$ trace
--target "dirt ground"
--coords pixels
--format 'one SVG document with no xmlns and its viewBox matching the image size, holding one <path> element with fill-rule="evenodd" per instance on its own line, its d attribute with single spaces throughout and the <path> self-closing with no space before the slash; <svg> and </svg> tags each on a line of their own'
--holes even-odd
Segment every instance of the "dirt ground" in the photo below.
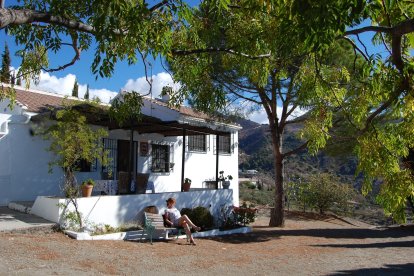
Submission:
<svg viewBox="0 0 414 276">
<path fill-rule="evenodd" d="M 184 273 L 188 275 L 353 275 L 414 275 L 414 226 L 378 228 L 358 221 L 329 216 L 304 215 L 299 213 L 289 213 L 284 228 L 271 228 L 267 226 L 269 218 L 262 214 L 254 224 L 254 233 L 202 239 L 197 239 L 197 246 L 190 245 L 184 240 L 159 241 L 152 245 L 148 242 L 106 241 L 78 241 L 68 238 L 63 234 L 50 231 L 32 231 L 16 233 L 0 233 L 0 275 L 94 275 L 98 274 L 111 275 L 176 275 Z"/>
</svg>

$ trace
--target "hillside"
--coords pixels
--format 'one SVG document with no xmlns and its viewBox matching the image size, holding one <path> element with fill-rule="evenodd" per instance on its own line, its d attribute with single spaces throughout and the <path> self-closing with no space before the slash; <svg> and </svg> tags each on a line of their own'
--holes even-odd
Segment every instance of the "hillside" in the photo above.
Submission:
<svg viewBox="0 0 414 276">
<path fill-rule="evenodd" d="M 268 125 L 261 125 L 245 119 L 241 119 L 237 122 L 243 127 L 239 134 L 239 168 L 243 170 L 252 169 L 273 174 L 273 160 L 270 135 L 268 129 Z M 285 172 L 287 178 L 291 178 L 304 177 L 308 174 L 328 171 L 338 175 L 344 182 L 353 181 L 356 168 L 356 159 L 347 157 L 332 157 L 321 151 L 317 156 L 312 156 L 305 151 L 285 159 Z M 296 136 L 301 126 L 288 126 L 285 132 L 283 142 L 285 151 L 298 147 L 302 142 Z"/>
</svg>

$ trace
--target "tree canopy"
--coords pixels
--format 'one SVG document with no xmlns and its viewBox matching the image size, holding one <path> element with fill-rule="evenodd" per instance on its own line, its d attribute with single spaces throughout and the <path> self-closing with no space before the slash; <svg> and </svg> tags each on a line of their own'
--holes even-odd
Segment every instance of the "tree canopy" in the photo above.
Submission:
<svg viewBox="0 0 414 276">
<path fill-rule="evenodd" d="M 274 146 L 275 163 L 284 157 L 279 137 L 283 134 L 283 127 L 294 107 L 309 109 L 304 128 L 301 133 L 312 153 L 324 147 L 333 136 L 333 124 L 345 124 L 347 138 L 354 141 L 353 148 L 359 159 L 358 171 L 365 175 L 364 192 L 369 192 L 374 181 L 381 181 L 381 192 L 378 198 L 388 213 L 392 214 L 396 220 L 404 222 L 406 199 L 414 194 L 414 180 L 410 171 L 401 162 L 413 145 L 413 111 L 412 97 L 413 61 L 410 50 L 414 46 L 411 39 L 413 28 L 413 4 L 399 1 L 320 1 L 316 4 L 305 1 L 270 1 L 261 8 L 244 1 L 240 1 L 219 12 L 206 2 L 201 4 L 192 21 L 177 34 L 176 47 L 189 56 L 174 57 L 170 62 L 176 78 L 184 83 L 181 93 L 172 93 L 177 101 L 189 97 L 196 108 L 207 111 L 228 110 L 229 103 L 241 104 L 243 99 L 263 106 L 268 117 Z M 382 45 L 386 50 L 385 54 L 369 55 L 359 35 L 366 32 L 375 32 L 373 43 Z M 281 208 L 283 190 L 277 188 L 282 172 L 280 163 L 278 171 L 276 164 L 276 209 Z M 353 52 L 346 53 L 345 59 L 333 51 L 342 40 L 352 46 Z M 250 57 L 269 51 L 269 57 L 258 60 Z M 230 48 L 235 52 L 247 53 L 249 57 L 233 54 L 223 50 Z M 278 104 L 282 106 L 282 116 L 278 117 L 275 109 Z M 195 50 L 191 49 L 211 49 L 217 47 L 215 52 Z M 370 20 L 371 26 L 361 27 L 362 23 Z"/>
</svg>

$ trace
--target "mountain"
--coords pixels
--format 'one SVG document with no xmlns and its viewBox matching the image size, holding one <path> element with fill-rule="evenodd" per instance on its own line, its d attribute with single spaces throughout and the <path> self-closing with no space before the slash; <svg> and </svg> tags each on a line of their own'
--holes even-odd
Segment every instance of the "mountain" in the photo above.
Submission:
<svg viewBox="0 0 414 276">
<path fill-rule="evenodd" d="M 274 175 L 273 162 L 273 155 L 269 128 L 267 124 L 260 124 L 244 119 L 239 119 L 237 123 L 244 127 L 239 133 L 239 168 L 243 170 L 254 169 Z M 332 156 L 322 151 L 315 156 L 310 155 L 306 150 L 302 152 L 288 157 L 285 161 L 285 172 L 287 178 L 305 177 L 309 174 L 313 174 L 319 172 L 330 172 L 337 175 L 345 182 L 354 182 L 354 177 L 356 169 L 356 158 L 352 156 Z M 299 146 L 303 143 L 297 136 L 298 131 L 301 129 L 302 125 L 288 125 L 285 131 L 283 139 L 284 152 L 295 148 Z"/>
</svg>

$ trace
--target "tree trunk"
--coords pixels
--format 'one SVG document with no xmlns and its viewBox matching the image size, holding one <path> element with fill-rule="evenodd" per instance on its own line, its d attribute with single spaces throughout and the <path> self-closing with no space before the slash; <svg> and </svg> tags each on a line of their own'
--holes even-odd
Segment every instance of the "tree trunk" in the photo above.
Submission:
<svg viewBox="0 0 414 276">
<path fill-rule="evenodd" d="M 276 175 L 275 184 L 275 206 L 272 210 L 270 219 L 269 226 L 278 227 L 284 227 L 285 220 L 284 217 L 284 200 L 283 177 L 283 164 L 281 156 L 280 155 L 275 157 L 275 171 Z"/>
<path fill-rule="evenodd" d="M 275 206 L 272 210 L 270 219 L 269 226 L 278 227 L 284 227 L 284 221 L 285 223 L 284 214 L 284 200 L 283 177 L 283 156 L 281 152 L 281 135 L 277 131 L 276 127 L 271 127 L 272 138 L 272 142 L 275 161 L 274 163 L 275 175 Z"/>
</svg>

